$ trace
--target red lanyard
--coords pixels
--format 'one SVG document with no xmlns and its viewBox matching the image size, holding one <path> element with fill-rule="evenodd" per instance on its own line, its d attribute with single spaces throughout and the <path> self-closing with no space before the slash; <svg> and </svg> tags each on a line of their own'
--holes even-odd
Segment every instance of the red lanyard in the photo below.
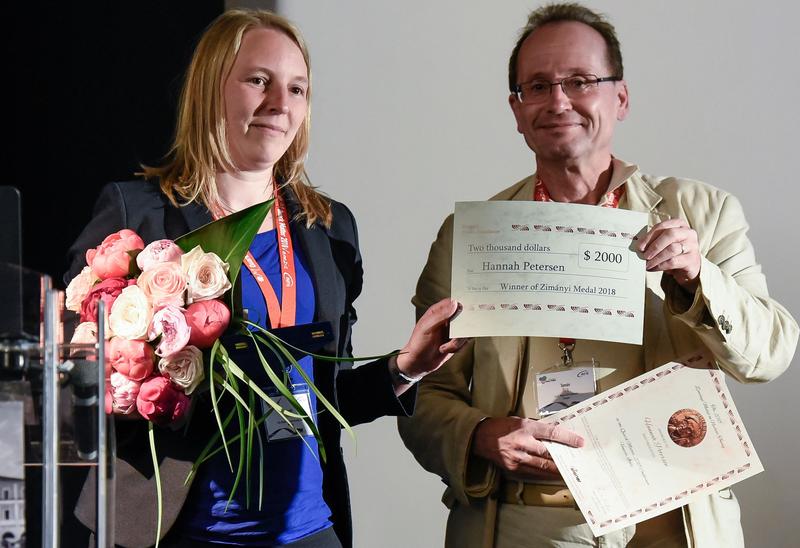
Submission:
<svg viewBox="0 0 800 548">
<path fill-rule="evenodd" d="M 249 250 L 243 260 L 243 264 L 250 272 L 257 283 L 265 300 L 271 328 L 295 326 L 297 301 L 296 290 L 294 255 L 286 208 L 283 200 L 276 191 L 275 201 L 272 210 L 277 236 L 282 288 L 282 298 L 280 302 L 275 291 L 268 278 Z M 219 215 L 215 212 L 214 217 L 219 219 Z"/>
</svg>

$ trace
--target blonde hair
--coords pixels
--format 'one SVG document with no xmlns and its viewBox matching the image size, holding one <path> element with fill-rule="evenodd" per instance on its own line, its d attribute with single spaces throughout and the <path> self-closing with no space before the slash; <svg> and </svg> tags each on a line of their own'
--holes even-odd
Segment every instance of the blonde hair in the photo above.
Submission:
<svg viewBox="0 0 800 548">
<path fill-rule="evenodd" d="M 198 201 L 210 209 L 220 205 L 215 179 L 218 169 L 236 170 L 227 141 L 223 88 L 240 48 L 244 34 L 254 28 L 271 28 L 284 33 L 299 47 L 308 68 L 309 85 L 307 95 L 309 102 L 311 97 L 311 71 L 307 47 L 298 29 L 285 18 L 265 10 L 233 9 L 221 14 L 206 30 L 198 43 L 187 71 L 179 102 L 174 141 L 163 165 L 156 167 L 143 166 L 145 177 L 159 178 L 160 188 L 176 207 Z M 329 227 L 332 220 L 330 202 L 311 185 L 306 174 L 304 164 L 309 144 L 310 126 L 310 102 L 309 109 L 294 139 L 287 150 L 274 166 L 275 179 L 292 190 L 302 208 L 297 218 L 304 218 L 308 228 L 318 220 Z"/>
</svg>

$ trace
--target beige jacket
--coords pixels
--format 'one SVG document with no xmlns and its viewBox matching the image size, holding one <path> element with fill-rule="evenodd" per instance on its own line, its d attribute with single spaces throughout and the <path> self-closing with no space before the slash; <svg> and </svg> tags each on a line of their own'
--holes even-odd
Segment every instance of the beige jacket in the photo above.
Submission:
<svg viewBox="0 0 800 548">
<path fill-rule="evenodd" d="M 776 378 L 789 366 L 798 341 L 798 325 L 785 308 L 769 297 L 765 279 L 746 234 L 748 228 L 739 201 L 728 193 L 696 181 L 655 177 L 639 173 L 638 168 L 615 159 L 612 183 L 624 181 L 626 188 L 620 207 L 650 213 L 651 225 L 667 218 L 683 218 L 697 231 L 702 257 L 700 285 L 692 302 L 670 277 L 659 272 L 647 273 L 643 340 L 645 364 L 647 371 L 703 346 L 713 353 L 721 368 L 740 382 L 763 382 Z M 448 487 L 442 500 L 448 505 L 482 503 L 498 488 L 499 474 L 492 464 L 471 454 L 472 433 L 482 417 L 511 415 L 521 397 L 520 374 L 530 340 L 523 337 L 475 338 L 440 370 L 426 377 L 421 385 L 414 417 L 397 421 L 402 439 L 424 468 L 442 477 Z M 683 510 L 690 547 L 743 546 L 738 503 L 728 489 L 691 503 Z M 419 280 L 413 301 L 419 315 L 440 299 L 450 296 L 453 215 L 446 219 L 431 248 L 429 258 Z M 494 196 L 492 200 L 528 200 L 532 197 L 535 174 Z M 496 511 L 496 504 L 483 504 L 489 513 Z"/>
</svg>

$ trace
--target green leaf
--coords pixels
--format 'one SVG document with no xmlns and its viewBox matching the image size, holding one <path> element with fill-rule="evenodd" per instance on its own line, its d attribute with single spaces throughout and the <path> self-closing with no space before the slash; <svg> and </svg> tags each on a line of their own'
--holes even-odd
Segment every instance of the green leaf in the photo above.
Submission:
<svg viewBox="0 0 800 548">
<path fill-rule="evenodd" d="M 199 246 L 207 253 L 214 253 L 229 265 L 228 276 L 232 286 L 235 285 L 243 260 L 254 238 L 273 204 L 274 199 L 270 199 L 212 222 L 176 239 L 175 243 L 185 252 L 191 251 L 194 247 Z"/>
<path fill-rule="evenodd" d="M 244 469 L 245 463 L 245 454 L 244 450 L 246 442 L 246 432 L 243 406 L 236 400 L 235 405 L 237 415 L 240 434 L 239 435 L 239 459 L 231 492 L 226 503 L 224 512 L 227 512 L 230 503 L 231 503 L 240 483 Z"/>
<path fill-rule="evenodd" d="M 285 347 L 290 346 L 272 333 L 267 330 L 257 326 L 262 333 L 272 340 L 273 344 L 259 335 L 254 335 L 257 339 L 267 346 L 277 349 L 292 363 L 307 384 L 317 397 L 318 403 L 321 403 L 325 409 L 327 409 L 347 432 L 354 441 L 356 440 L 355 434 L 349 424 L 338 411 L 333 404 L 329 402 L 314 384 L 290 352 Z M 315 437 L 318 437 L 321 458 L 325 461 L 325 455 L 320 437 L 315 432 Z M 297 349 L 298 351 L 309 354 L 301 349 Z"/>
<path fill-rule="evenodd" d="M 141 272 L 139 268 L 136 260 L 138 256 L 142 250 L 137 249 L 133 250 L 129 250 L 127 253 L 129 256 L 129 277 L 138 277 Z"/>
<path fill-rule="evenodd" d="M 323 462 L 327 460 L 323 441 L 315 423 L 313 419 L 309 417 L 302 405 L 298 402 L 291 391 L 287 386 L 288 381 L 289 383 L 288 375 L 284 375 L 284 380 L 279 379 L 267 361 L 257 343 L 256 339 L 252 333 L 247 330 L 247 333 L 253 341 L 254 347 L 264 370 L 275 387 L 287 400 L 297 414 L 292 413 L 284 409 L 279 414 L 284 420 L 311 451 L 311 447 L 304 437 L 285 416 L 293 416 L 301 418 L 308 427 L 317 441 L 319 454 Z M 316 391 L 312 382 L 308 384 Z"/>
<path fill-rule="evenodd" d="M 354 363 L 361 361 L 373 361 L 400 355 L 405 352 L 397 351 L 381 355 L 350 357 L 339 357 L 316 354 L 294 346 L 284 341 L 258 324 L 242 319 L 241 324 L 245 326 L 251 326 L 263 332 L 269 334 L 270 338 L 276 341 L 282 346 L 290 348 L 303 354 L 312 357 L 321 361 Z"/>
<path fill-rule="evenodd" d="M 157 527 L 155 547 L 158 548 L 161 536 L 162 520 L 162 492 L 158 462 L 155 444 L 154 427 L 152 422 L 148 420 L 148 434 L 155 479 L 157 495 Z"/>
<path fill-rule="evenodd" d="M 225 434 L 224 430 L 227 423 L 224 426 L 220 417 L 220 411 L 218 406 L 219 402 L 216 396 L 216 391 L 214 381 L 215 374 L 213 370 L 213 366 L 217 358 L 217 352 L 226 357 L 228 353 L 218 338 L 212 347 L 211 352 L 208 377 L 209 381 L 210 397 L 212 405 L 213 414 L 218 426 L 218 431 L 223 441 L 223 445 L 230 469 L 233 470 L 232 460 L 228 449 L 228 445 L 225 441 Z"/>
</svg>

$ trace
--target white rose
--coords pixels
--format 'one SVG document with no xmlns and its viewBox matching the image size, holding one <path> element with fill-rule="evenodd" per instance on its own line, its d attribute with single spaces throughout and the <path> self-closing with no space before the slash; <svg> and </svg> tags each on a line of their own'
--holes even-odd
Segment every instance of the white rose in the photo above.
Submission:
<svg viewBox="0 0 800 548">
<path fill-rule="evenodd" d="M 76 327 L 70 342 L 72 343 L 89 344 L 93 344 L 97 342 L 97 333 L 98 327 L 96 322 L 82 322 Z"/>
<path fill-rule="evenodd" d="M 231 286 L 227 276 L 228 264 L 224 262 L 214 253 L 204 253 L 201 247 L 197 246 L 188 253 L 181 256 L 181 266 L 188 279 L 186 304 L 194 302 L 217 298 L 224 294 Z"/>
<path fill-rule="evenodd" d="M 196 346 L 186 346 L 181 350 L 174 354 L 168 357 L 162 358 L 159 362 L 158 366 L 161 373 L 169 377 L 174 384 L 183 389 L 186 395 L 190 395 L 205 377 L 204 374 L 202 353 Z"/>
<path fill-rule="evenodd" d="M 130 340 L 140 339 L 145 341 L 152 316 L 152 309 L 145 294 L 138 286 L 133 285 L 124 288 L 113 304 L 109 318 L 109 325 L 115 336 Z"/>
<path fill-rule="evenodd" d="M 82 322 L 76 327 L 70 342 L 72 344 L 93 344 L 97 343 L 97 331 L 98 327 L 95 322 Z M 70 352 L 70 357 L 75 358 L 82 358 L 90 360 L 96 360 L 96 354 L 93 349 L 72 349 Z"/>
<path fill-rule="evenodd" d="M 80 313 L 81 309 L 81 304 L 93 286 L 99 279 L 93 272 L 89 266 L 85 266 L 82 270 L 76 277 L 72 279 L 66 289 L 66 298 L 65 305 L 68 310 L 75 312 Z"/>
</svg>

